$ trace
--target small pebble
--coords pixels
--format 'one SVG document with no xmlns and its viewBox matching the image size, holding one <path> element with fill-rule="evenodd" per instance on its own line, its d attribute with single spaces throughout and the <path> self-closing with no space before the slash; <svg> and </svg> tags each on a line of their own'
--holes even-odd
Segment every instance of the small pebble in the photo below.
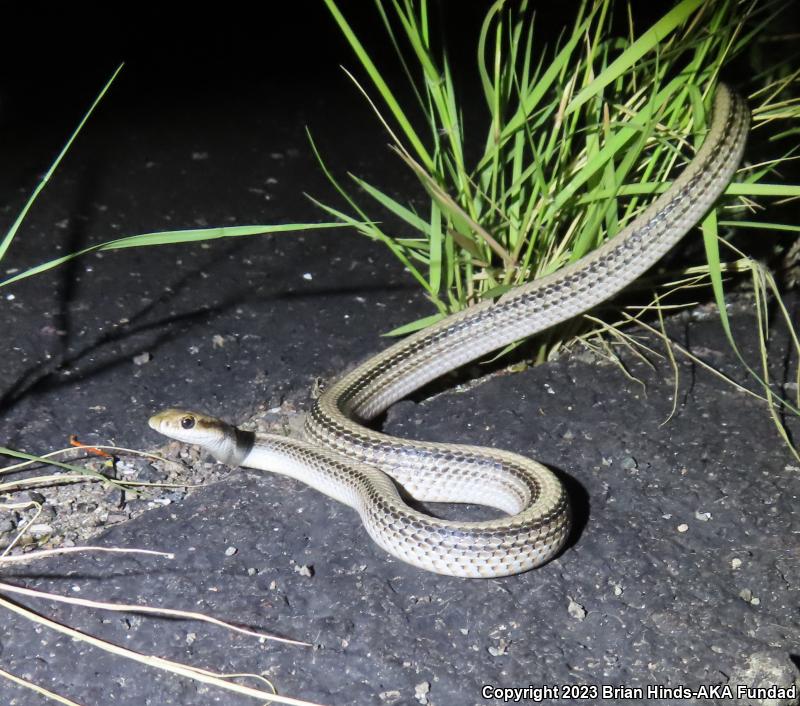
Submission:
<svg viewBox="0 0 800 706">
<path fill-rule="evenodd" d="M 490 646 L 487 651 L 494 657 L 506 655 L 508 651 L 508 641 L 504 639 L 500 639 L 497 646 Z"/>
<path fill-rule="evenodd" d="M 576 619 L 581 621 L 585 619 L 587 612 L 585 608 L 580 604 L 576 602 L 570 597 L 568 597 L 569 603 L 567 608 L 569 615 Z"/>
<path fill-rule="evenodd" d="M 142 366 L 148 363 L 152 360 L 152 354 L 148 352 L 144 352 L 133 357 L 133 363 L 138 366 Z"/>
<path fill-rule="evenodd" d="M 52 526 L 48 524 L 44 523 L 37 523 L 29 526 L 27 531 L 31 536 L 36 537 L 41 537 L 47 535 L 52 534 L 53 530 Z"/>
</svg>

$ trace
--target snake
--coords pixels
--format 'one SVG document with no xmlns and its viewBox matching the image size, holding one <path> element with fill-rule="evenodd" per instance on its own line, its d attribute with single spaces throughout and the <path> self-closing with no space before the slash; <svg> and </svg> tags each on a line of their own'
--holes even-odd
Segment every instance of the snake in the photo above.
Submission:
<svg viewBox="0 0 800 706">
<path fill-rule="evenodd" d="M 203 413 L 169 408 L 150 417 L 149 427 L 179 442 L 198 445 L 221 463 L 278 473 L 297 479 L 356 511 L 371 539 L 390 555 L 421 569 L 453 577 L 488 578 L 514 575 L 540 566 L 561 552 L 571 532 L 571 507 L 565 488 L 553 471 L 533 459 L 501 449 L 397 438 L 368 427 L 368 423 L 398 400 L 449 371 L 576 316 L 609 299 L 648 270 L 700 221 L 727 187 L 742 158 L 750 117 L 745 101 L 721 82 L 714 95 L 711 121 L 701 147 L 668 188 L 612 238 L 579 259 L 551 273 L 514 287 L 497 300 L 485 300 L 404 338 L 360 364 L 322 392 L 306 416 L 302 438 L 246 431 Z M 423 510 L 419 503 L 458 503 L 484 505 L 499 511 L 489 520 L 443 519 Z"/>
</svg>

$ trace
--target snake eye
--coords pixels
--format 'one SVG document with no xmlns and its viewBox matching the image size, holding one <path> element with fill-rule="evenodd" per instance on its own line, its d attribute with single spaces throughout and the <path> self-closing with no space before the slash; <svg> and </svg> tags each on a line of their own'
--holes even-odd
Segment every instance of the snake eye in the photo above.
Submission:
<svg viewBox="0 0 800 706">
<path fill-rule="evenodd" d="M 185 416 L 181 419 L 180 424 L 183 429 L 192 429 L 195 425 L 195 418 L 191 416 Z"/>
</svg>

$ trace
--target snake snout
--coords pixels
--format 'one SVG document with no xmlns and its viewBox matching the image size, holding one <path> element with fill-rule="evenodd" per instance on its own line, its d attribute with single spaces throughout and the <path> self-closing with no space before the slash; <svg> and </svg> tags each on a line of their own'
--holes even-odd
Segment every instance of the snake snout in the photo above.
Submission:
<svg viewBox="0 0 800 706">
<path fill-rule="evenodd" d="M 150 428 L 156 431 L 161 431 L 161 414 L 157 414 L 151 416 L 148 420 L 148 424 Z"/>
<path fill-rule="evenodd" d="M 152 415 L 148 420 L 148 425 L 157 432 L 165 433 L 169 428 L 171 426 L 170 421 L 174 419 L 183 412 L 175 409 L 167 409 Z"/>
</svg>

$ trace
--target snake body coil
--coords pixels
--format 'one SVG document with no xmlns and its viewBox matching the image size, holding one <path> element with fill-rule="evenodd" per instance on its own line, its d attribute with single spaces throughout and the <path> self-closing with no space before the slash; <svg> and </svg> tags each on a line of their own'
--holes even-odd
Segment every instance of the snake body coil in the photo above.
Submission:
<svg viewBox="0 0 800 706">
<path fill-rule="evenodd" d="M 356 510 L 373 540 L 392 555 L 423 569 L 460 577 L 494 577 L 518 573 L 540 565 L 555 555 L 566 541 L 570 524 L 569 503 L 563 487 L 551 471 L 531 459 L 503 450 L 397 439 L 362 425 L 399 399 L 446 372 L 497 349 L 580 314 L 614 295 L 653 265 L 695 225 L 725 189 L 741 159 L 750 117 L 743 101 L 722 84 L 715 95 L 712 123 L 700 151 L 665 193 L 614 238 L 568 267 L 509 291 L 498 303 L 486 302 L 453 315 L 371 357 L 324 392 L 306 420 L 306 441 L 244 432 L 206 415 L 170 409 L 151 417 L 150 426 L 175 439 L 201 445 L 222 462 L 281 473 L 296 478 Z M 510 515 L 499 519 L 473 522 L 441 520 L 412 509 L 399 495 L 393 479 L 415 500 L 434 502 L 476 503 L 496 508 Z"/>
</svg>

